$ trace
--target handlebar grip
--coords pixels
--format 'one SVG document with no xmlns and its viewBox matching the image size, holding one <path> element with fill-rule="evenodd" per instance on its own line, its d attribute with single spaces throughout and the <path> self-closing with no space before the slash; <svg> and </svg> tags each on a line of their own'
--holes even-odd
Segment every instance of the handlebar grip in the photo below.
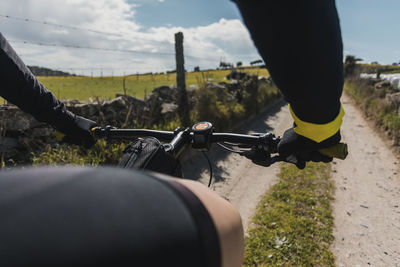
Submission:
<svg viewBox="0 0 400 267">
<path fill-rule="evenodd" d="M 348 153 L 348 147 L 346 143 L 340 143 L 331 147 L 318 150 L 320 153 L 330 157 L 336 158 L 344 160 L 347 157 Z"/>
</svg>

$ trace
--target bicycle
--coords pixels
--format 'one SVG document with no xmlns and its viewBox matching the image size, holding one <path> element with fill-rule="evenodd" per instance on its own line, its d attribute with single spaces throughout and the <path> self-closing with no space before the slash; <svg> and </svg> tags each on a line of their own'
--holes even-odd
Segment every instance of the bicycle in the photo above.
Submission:
<svg viewBox="0 0 400 267">
<path fill-rule="evenodd" d="M 0 199 L 1 209 L 6 218 L 0 221 L 0 234 L 2 238 L 0 265 L 31 266 L 56 264 L 69 265 L 85 264 L 98 265 L 125 265 L 129 264 L 137 266 L 212 266 L 235 267 L 241 266 L 244 251 L 243 230 L 240 214 L 230 202 L 220 197 L 213 191 L 194 181 L 172 178 L 108 167 L 97 168 L 77 167 L 51 168 L 22 169 L 0 173 L 1 188 L 5 190 Z M 270 133 L 244 135 L 231 133 L 214 133 L 212 123 L 200 122 L 190 128 L 180 128 L 173 131 L 158 131 L 138 129 L 114 129 L 110 126 L 92 130 L 95 137 L 110 140 L 122 139 L 129 140 L 151 136 L 166 142 L 160 146 L 172 159 L 178 159 L 187 147 L 205 151 L 209 150 L 213 143 L 217 143 L 252 160 L 256 164 L 267 166 L 283 159 L 276 155 L 279 138 Z M 347 152 L 345 143 L 327 150 L 335 157 L 345 157 Z"/>
<path fill-rule="evenodd" d="M 255 164 L 267 167 L 277 162 L 283 161 L 295 164 L 300 169 L 300 165 L 295 157 L 288 158 L 284 158 L 278 155 L 277 146 L 281 139 L 280 137 L 270 133 L 239 134 L 235 133 L 220 133 L 214 132 L 214 126 L 209 122 L 204 121 L 194 124 L 192 128 L 184 128 L 180 127 L 173 131 L 166 131 L 142 129 L 117 129 L 107 125 L 105 128 L 97 127 L 93 129 L 93 134 L 95 138 L 103 138 L 108 141 L 119 140 L 136 140 L 137 138 L 152 137 L 164 142 L 162 145 L 166 153 L 175 160 L 179 160 L 186 148 L 190 147 L 193 149 L 203 152 L 208 161 L 210 169 L 210 180 L 208 185 L 210 187 L 213 173 L 211 163 L 205 153 L 210 150 L 212 144 L 215 143 L 221 147 L 231 152 L 236 153 L 249 159 Z M 319 150 L 320 153 L 333 158 L 345 159 L 348 153 L 347 144 L 340 143 L 331 147 Z M 179 167 L 178 170 L 171 171 L 155 170 L 165 174 L 180 177 L 184 177 Z M 154 168 L 148 168 L 145 166 L 141 169 L 147 169 L 154 170 Z"/>
</svg>

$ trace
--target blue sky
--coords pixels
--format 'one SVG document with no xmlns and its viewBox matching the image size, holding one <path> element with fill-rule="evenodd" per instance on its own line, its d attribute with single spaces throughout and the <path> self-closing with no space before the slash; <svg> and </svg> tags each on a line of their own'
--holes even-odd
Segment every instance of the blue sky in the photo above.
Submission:
<svg viewBox="0 0 400 267">
<path fill-rule="evenodd" d="M 337 0 L 336 2 L 341 21 L 345 54 L 354 54 L 368 62 L 375 61 L 388 64 L 400 61 L 400 0 Z M 132 3 L 138 4 L 136 17 L 139 22 L 147 27 L 153 27 L 170 25 L 188 27 L 200 25 L 206 25 L 219 20 L 220 18 L 231 19 L 240 19 L 240 15 L 235 5 L 230 0 L 166 0 L 162 2 L 155 0 L 131 0 Z M 182 16 L 177 16 L 176 10 L 181 10 Z"/>
<path fill-rule="evenodd" d="M 17 52 L 27 64 L 43 66 L 87 75 L 93 71 L 95 76 L 101 73 L 118 75 L 125 73 L 158 72 L 174 69 L 174 32 L 183 31 L 185 38 L 186 69 L 191 70 L 197 65 L 202 69 L 217 67 L 221 60 L 233 63 L 241 61 L 245 64 L 260 58 L 243 23 L 236 6 L 229 0 L 58 0 L 0 0 L 0 31 L 11 43 Z M 400 61 L 400 0 L 336 0 L 342 27 L 345 54 L 351 54 L 361 58 L 368 62 L 376 61 L 386 64 Z M 114 34 L 98 34 L 93 32 L 52 26 L 48 24 L 33 23 L 22 20 L 6 18 L 2 15 L 12 16 L 17 18 L 48 22 L 105 32 Z M 65 48 L 64 45 L 99 48 L 103 50 Z M 38 46 L 37 43 L 46 44 L 54 44 L 58 46 Z"/>
<path fill-rule="evenodd" d="M 162 1 L 156 0 L 130 0 L 129 2 L 138 5 L 135 18 L 146 27 L 169 26 L 167 25 L 186 27 L 205 26 L 218 21 L 222 18 L 227 19 L 239 19 L 240 15 L 234 3 L 229 0 L 166 0 Z M 177 11 L 181 13 L 178 16 Z"/>
<path fill-rule="evenodd" d="M 400 0 L 337 0 L 337 5 L 342 27 L 342 33 L 345 47 L 344 49 L 346 53 L 354 54 L 368 62 L 375 61 L 388 64 L 400 61 Z"/>
</svg>

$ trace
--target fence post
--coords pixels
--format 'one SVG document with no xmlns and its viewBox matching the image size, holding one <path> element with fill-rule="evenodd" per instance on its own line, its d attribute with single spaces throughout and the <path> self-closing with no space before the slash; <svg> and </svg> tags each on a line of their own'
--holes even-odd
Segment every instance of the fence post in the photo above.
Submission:
<svg viewBox="0 0 400 267">
<path fill-rule="evenodd" d="M 126 77 L 124 74 L 123 79 L 123 87 L 124 95 L 126 96 L 127 95 L 126 84 Z"/>
<path fill-rule="evenodd" d="M 179 32 L 175 34 L 175 39 L 176 61 L 176 69 L 178 93 L 178 110 L 182 125 L 183 126 L 190 126 L 189 106 L 186 88 L 185 79 L 184 57 L 183 44 L 183 32 Z"/>
</svg>

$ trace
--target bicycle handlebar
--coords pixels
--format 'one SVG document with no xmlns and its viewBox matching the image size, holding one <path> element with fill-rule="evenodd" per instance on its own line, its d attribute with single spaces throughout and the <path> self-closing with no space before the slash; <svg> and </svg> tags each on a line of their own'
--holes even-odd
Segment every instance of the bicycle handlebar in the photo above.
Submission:
<svg viewBox="0 0 400 267">
<path fill-rule="evenodd" d="M 270 133 L 246 135 L 247 134 L 225 133 L 217 133 L 213 132 L 212 124 L 207 122 L 202 122 L 194 125 L 192 130 L 179 128 L 174 131 L 165 131 L 141 129 L 115 129 L 109 126 L 103 128 L 97 127 L 92 130 L 93 135 L 96 139 L 101 138 L 108 140 L 130 140 L 137 138 L 149 136 L 154 137 L 164 142 L 168 142 L 168 150 L 177 157 L 182 151 L 184 146 L 191 144 L 193 148 L 204 151 L 208 151 L 212 143 L 218 143 L 222 142 L 241 147 L 251 148 L 251 150 L 229 150 L 250 158 L 253 162 L 264 166 L 268 166 L 274 162 L 285 160 L 278 156 L 271 158 L 271 154 L 278 153 L 277 146 L 280 141 L 280 137 L 276 137 Z M 320 153 L 333 158 L 345 159 L 348 153 L 347 144 L 340 143 L 331 147 L 318 150 Z M 274 159 L 266 163 L 262 161 L 268 161 L 268 159 Z"/>
<path fill-rule="evenodd" d="M 143 129 L 112 129 L 103 128 L 95 127 L 93 133 L 96 138 L 105 138 L 115 140 L 128 140 L 136 137 L 137 138 L 151 136 L 165 142 L 169 142 L 173 140 L 177 132 L 171 131 L 166 131 Z M 241 134 L 229 133 L 212 133 L 211 139 L 212 143 L 221 142 L 232 142 L 243 143 L 251 145 L 259 145 L 259 136 Z M 189 134 L 193 137 L 193 131 Z"/>
<path fill-rule="evenodd" d="M 115 140 L 128 140 L 134 138 L 150 136 L 154 137 L 162 141 L 167 142 L 172 141 L 175 136 L 173 131 L 163 131 L 143 129 L 115 129 L 106 127 L 107 128 L 103 128 L 97 127 L 92 129 L 92 132 L 95 138 L 96 139 L 103 138 Z"/>
</svg>

